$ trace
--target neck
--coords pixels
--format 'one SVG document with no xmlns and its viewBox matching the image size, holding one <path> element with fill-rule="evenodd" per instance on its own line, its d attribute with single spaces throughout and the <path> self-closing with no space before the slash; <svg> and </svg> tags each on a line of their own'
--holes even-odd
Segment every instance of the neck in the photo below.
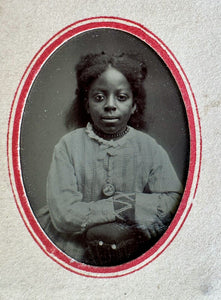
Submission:
<svg viewBox="0 0 221 300">
<path fill-rule="evenodd" d="M 105 133 L 100 130 L 93 125 L 92 126 L 93 130 L 95 134 L 102 138 L 106 140 L 115 140 L 120 138 L 125 135 L 129 132 L 129 128 L 127 125 L 125 129 L 116 133 L 114 133 L 108 134 L 110 133 Z"/>
</svg>

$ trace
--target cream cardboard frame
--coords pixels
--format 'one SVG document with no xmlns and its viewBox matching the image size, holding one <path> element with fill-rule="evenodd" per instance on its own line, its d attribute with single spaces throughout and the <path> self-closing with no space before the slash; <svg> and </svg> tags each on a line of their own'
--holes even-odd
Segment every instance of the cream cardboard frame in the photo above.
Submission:
<svg viewBox="0 0 221 300">
<path fill-rule="evenodd" d="M 176 236 L 183 224 L 192 206 L 192 202 L 195 196 L 200 174 L 202 142 L 199 115 L 195 99 L 189 82 L 181 66 L 173 54 L 163 42 L 156 36 L 142 25 L 125 19 L 113 17 L 95 17 L 76 22 L 60 31 L 45 44 L 34 57 L 24 73 L 16 93 L 11 110 L 8 132 L 8 164 L 11 184 L 18 209 L 29 231 L 35 240 L 45 253 L 54 260 L 65 268 L 73 272 L 89 277 L 109 278 L 121 276 L 132 273 L 142 268 L 158 257 L 168 246 Z M 42 230 L 35 218 L 31 210 L 22 180 L 19 157 L 19 142 L 21 121 L 25 103 L 30 89 L 33 82 L 44 63 L 57 48 L 74 36 L 82 32 L 98 28 L 110 28 L 119 29 L 134 35 L 141 39 L 154 49 L 163 60 L 169 68 L 175 79 L 180 89 L 185 106 L 188 118 L 190 133 L 190 160 L 189 171 L 186 186 L 181 204 L 171 224 L 166 232 L 153 248 L 139 258 L 129 263 L 117 267 L 99 268 L 84 265 L 75 261 L 66 255 L 61 251 L 50 241 Z"/>
</svg>

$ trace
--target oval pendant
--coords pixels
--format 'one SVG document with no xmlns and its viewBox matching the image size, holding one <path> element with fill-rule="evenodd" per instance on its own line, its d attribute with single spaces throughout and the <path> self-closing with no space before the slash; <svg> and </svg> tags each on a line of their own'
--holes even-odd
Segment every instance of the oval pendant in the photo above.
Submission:
<svg viewBox="0 0 221 300">
<path fill-rule="evenodd" d="M 109 197 L 113 196 L 115 192 L 115 188 L 113 184 L 107 183 L 103 186 L 102 190 L 104 195 Z"/>
</svg>

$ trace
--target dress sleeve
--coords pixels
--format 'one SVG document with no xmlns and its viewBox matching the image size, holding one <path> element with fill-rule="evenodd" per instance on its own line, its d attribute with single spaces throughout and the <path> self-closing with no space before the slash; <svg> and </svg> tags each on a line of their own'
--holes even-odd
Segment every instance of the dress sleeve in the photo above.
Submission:
<svg viewBox="0 0 221 300">
<path fill-rule="evenodd" d="M 52 161 L 49 172 L 47 182 L 47 201 L 52 222 L 55 228 L 60 232 L 69 232 L 78 234 L 83 232 L 90 227 L 94 225 L 115 221 L 115 216 L 112 198 L 105 199 L 94 202 L 87 203 L 83 201 L 83 195 L 78 191 L 75 169 L 66 149 L 58 144 L 55 148 Z"/>
<path fill-rule="evenodd" d="M 147 184 L 145 188 L 144 193 L 136 193 L 135 218 L 137 224 L 145 231 L 149 234 L 155 235 L 162 232 L 167 228 L 173 217 L 178 207 L 183 190 L 182 184 L 181 184 L 171 163 L 167 153 L 161 146 L 157 145 L 153 158 L 152 168 L 150 172 Z"/>
<path fill-rule="evenodd" d="M 155 237 L 164 232 L 170 223 L 178 207 L 183 189 L 174 169 L 166 152 L 162 147 L 156 144 L 153 150 L 151 169 L 148 171 L 147 182 L 143 192 L 132 194 L 122 192 L 115 195 L 114 198 L 116 202 L 120 202 L 123 206 L 117 215 L 121 219 L 123 218 L 124 222 L 131 223 L 135 223 L 137 227 L 141 229 L 147 236 L 149 238 Z M 133 207 L 134 211 L 134 214 L 130 212 Z"/>
</svg>

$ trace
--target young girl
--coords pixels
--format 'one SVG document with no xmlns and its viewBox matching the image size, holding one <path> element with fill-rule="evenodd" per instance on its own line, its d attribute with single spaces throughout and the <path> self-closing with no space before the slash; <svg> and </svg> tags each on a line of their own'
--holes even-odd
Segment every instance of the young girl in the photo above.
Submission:
<svg viewBox="0 0 221 300">
<path fill-rule="evenodd" d="M 145 107 L 145 90 L 143 85 L 147 72 L 145 64 L 134 56 L 123 54 L 118 56 L 102 54 L 90 54 L 82 57 L 76 68 L 77 82 L 76 97 L 67 119 L 67 123 L 71 126 L 77 122 L 80 128 L 74 130 L 63 137 L 56 146 L 54 152 L 47 183 L 47 197 L 49 216 L 46 210 L 39 218 L 42 227 L 59 248 L 78 261 L 93 265 L 108 266 L 121 264 L 137 257 L 150 248 L 165 231 L 172 219 L 178 206 L 182 188 L 181 184 L 165 151 L 152 137 L 136 129 L 143 129 L 145 124 L 143 118 Z"/>
</svg>

